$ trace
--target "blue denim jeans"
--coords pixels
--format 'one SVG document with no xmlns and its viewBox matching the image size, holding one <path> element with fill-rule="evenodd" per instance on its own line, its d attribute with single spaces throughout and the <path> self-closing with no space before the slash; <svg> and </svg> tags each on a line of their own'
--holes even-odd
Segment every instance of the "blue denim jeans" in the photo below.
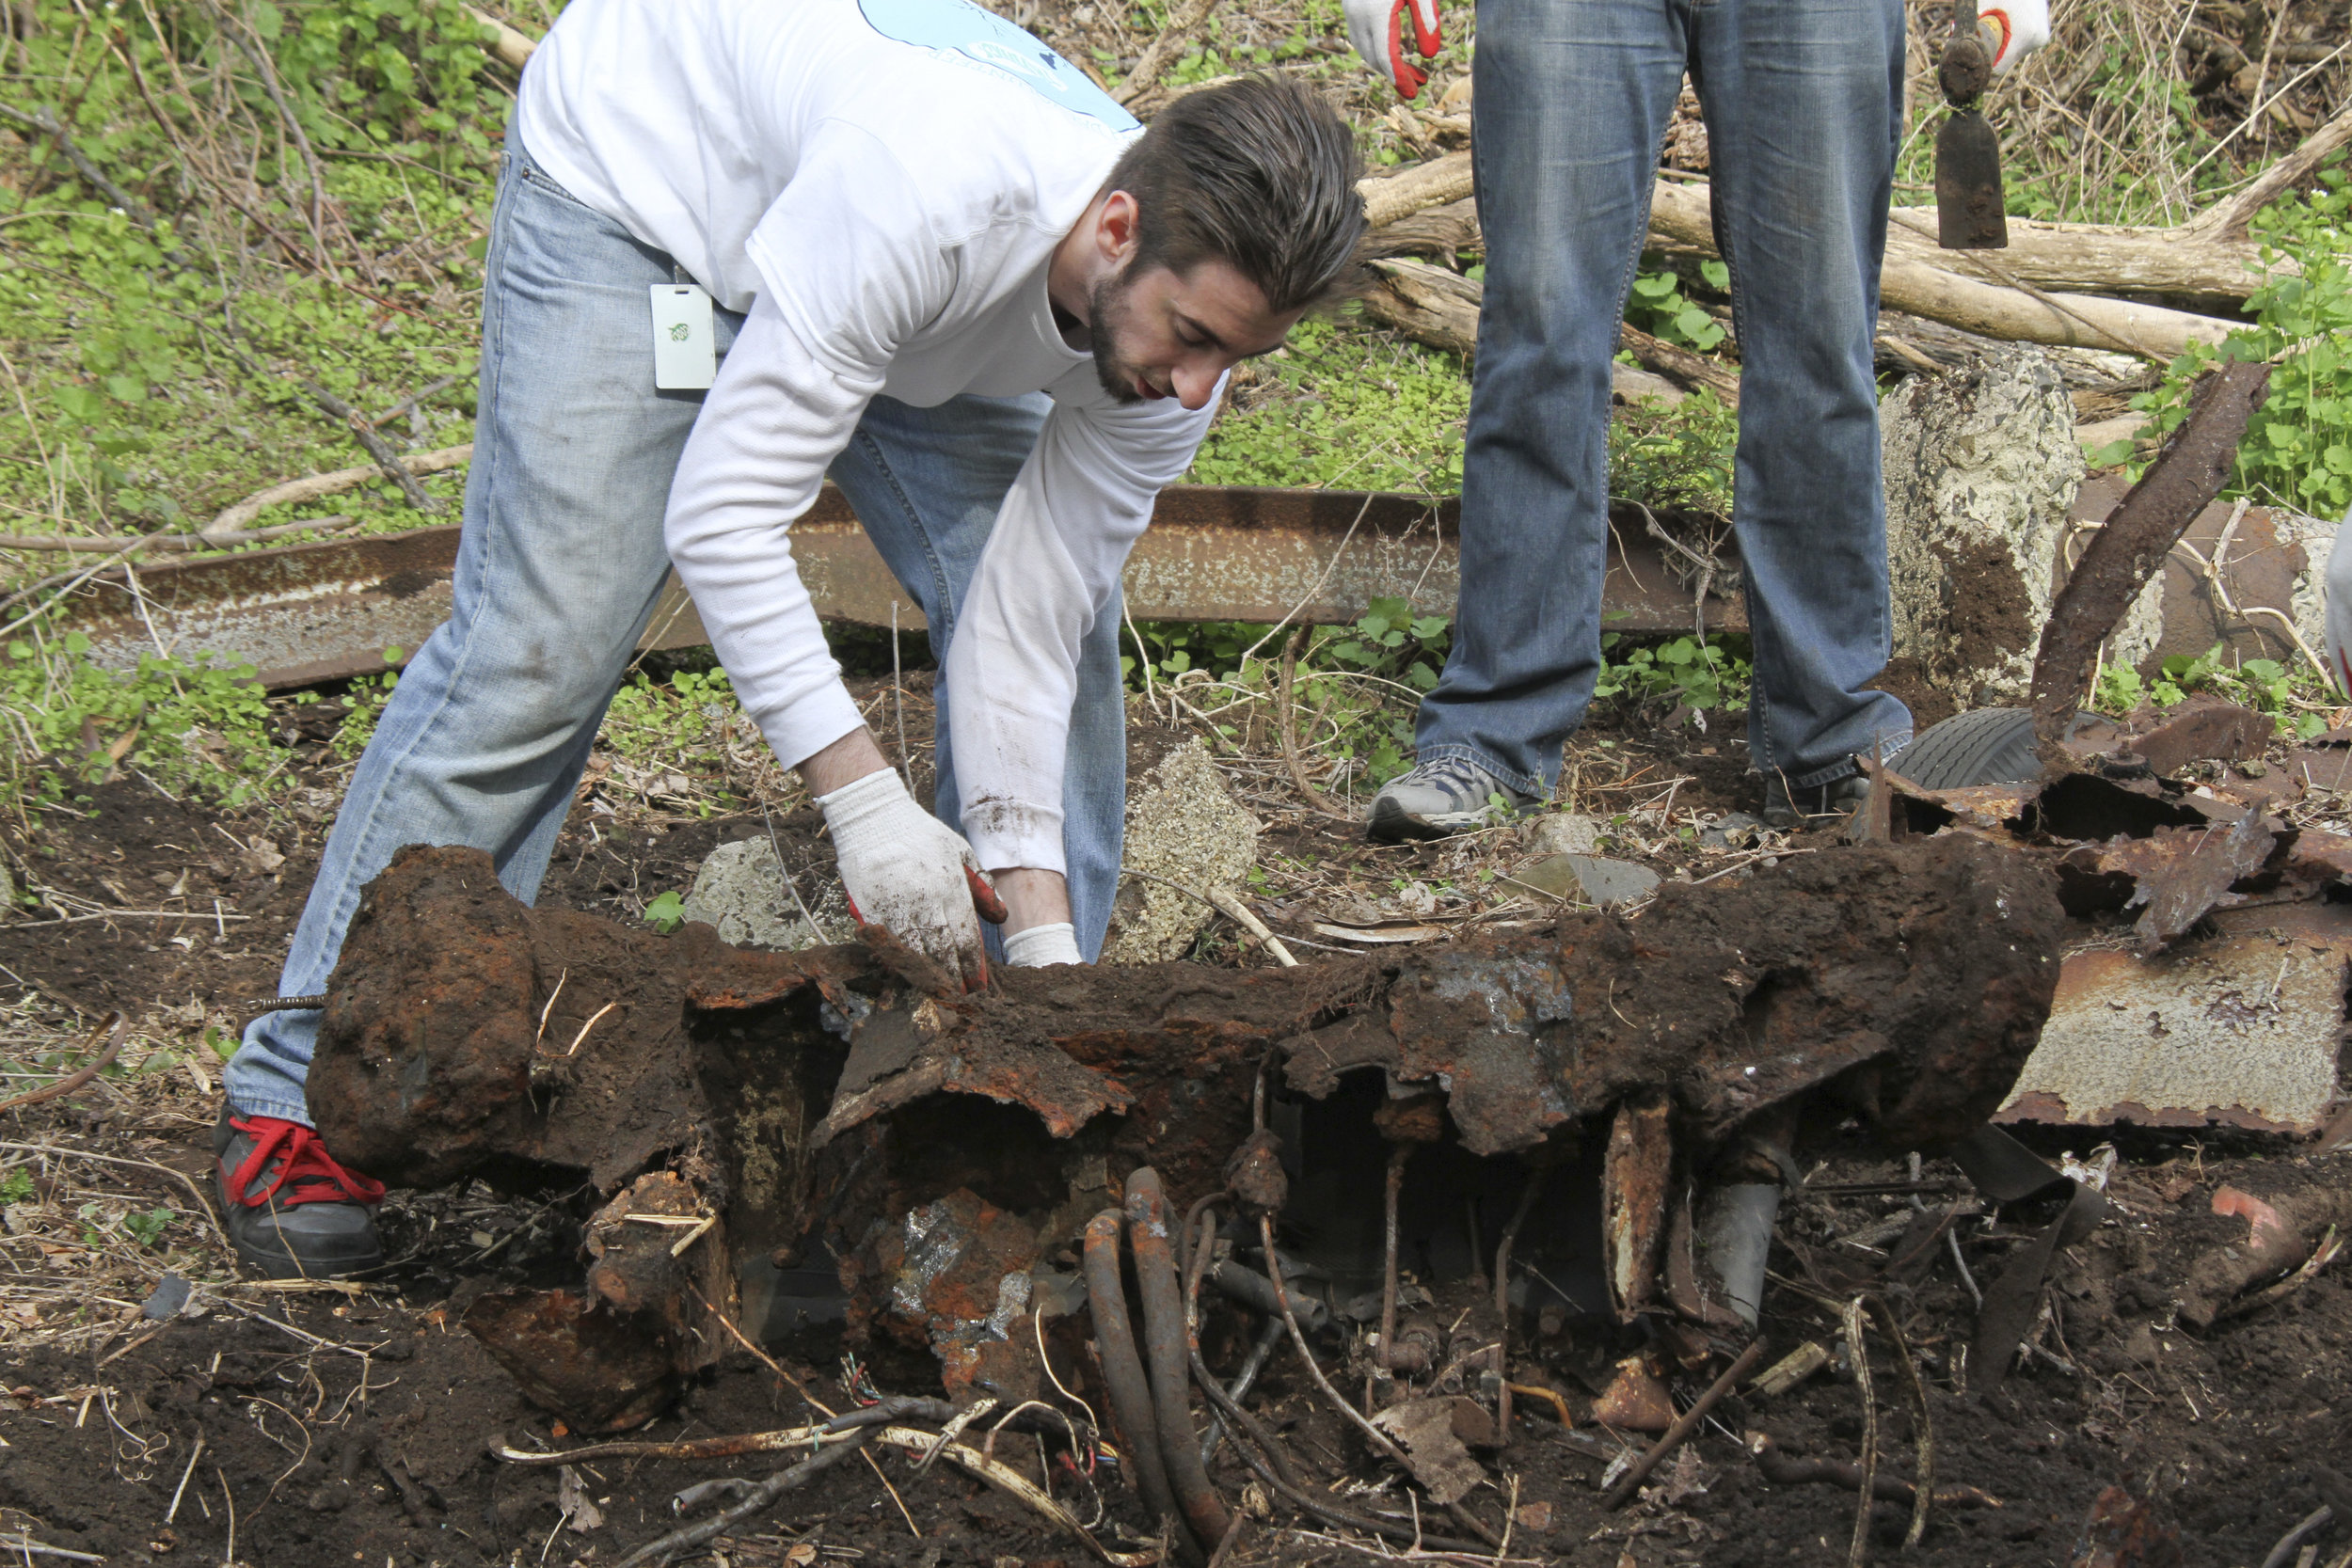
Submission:
<svg viewBox="0 0 2352 1568">
<path fill-rule="evenodd" d="M 1853 754 L 1906 741 L 1912 719 L 1897 698 L 1863 689 L 1888 658 L 1890 631 L 1873 351 L 1880 265 L 1900 121 L 1905 29 L 1901 0 L 1483 0 L 1479 7 L 1474 176 L 1488 257 L 1464 464 L 1460 605 L 1448 665 L 1417 721 L 1420 758 L 1466 757 L 1530 795 L 1548 796 L 1596 686 L 1606 556 L 1610 362 L 1645 232 L 1658 150 L 1687 67 L 1708 126 L 1715 234 L 1729 269 L 1742 371 L 1734 516 L 1755 649 L 1750 736 L 1754 766 L 1804 786 L 1851 772 Z"/>
<path fill-rule="evenodd" d="M 487 258 L 475 451 L 468 479 L 451 616 L 415 655 L 386 706 L 336 818 L 279 984 L 284 996 L 324 992 L 362 890 L 406 844 L 464 845 L 488 851 L 508 892 L 534 900 L 597 728 L 655 605 L 668 568 L 661 524 L 674 469 L 701 405 L 701 393 L 654 389 L 648 286 L 679 278 L 672 261 L 565 193 L 517 150 L 501 174 Z M 929 622 L 934 648 L 943 654 L 1002 500 L 1032 446 L 1049 403 L 1038 395 L 1007 399 L 963 397 L 926 409 L 878 397 L 831 470 L 878 549 Z M 1090 960 L 1100 950 L 1117 884 L 1123 826 L 1124 739 L 1115 602 L 1084 644 L 1064 784 L 1068 877 L 1078 944 Z M 263 1015 L 224 1074 L 236 1112 L 309 1122 L 304 1087 L 320 1014 L 310 1011 Z M 944 692 L 939 694 L 936 812 L 951 825 L 960 822 Z M 741 320 L 719 310 L 717 343 L 724 353 Z"/>
</svg>

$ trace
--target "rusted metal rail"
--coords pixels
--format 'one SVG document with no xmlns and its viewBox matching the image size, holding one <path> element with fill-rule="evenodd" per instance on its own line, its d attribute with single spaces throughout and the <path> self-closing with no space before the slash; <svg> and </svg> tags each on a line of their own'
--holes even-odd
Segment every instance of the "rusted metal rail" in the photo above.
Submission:
<svg viewBox="0 0 2352 1568">
<path fill-rule="evenodd" d="M 252 664 L 266 687 L 296 687 L 383 669 L 388 647 L 412 653 L 448 614 L 459 528 L 450 525 L 404 533 L 141 566 L 134 583 L 119 573 L 94 583 L 72 604 L 70 626 L 88 638 L 94 661 L 125 668 L 159 646 L 186 657 L 209 649 L 224 662 Z M 1162 492 L 1152 525 L 1134 551 L 1124 575 L 1129 613 L 1137 619 L 1350 624 L 1378 596 L 1406 597 L 1423 612 L 1452 610 L 1458 594 L 1457 503 L 1378 493 L 1182 486 Z M 792 533 L 794 555 L 820 616 L 881 626 L 921 627 L 924 621 L 866 539 L 842 494 L 829 486 Z M 1603 609 L 1611 629 L 1640 632 L 1689 630 L 1697 608 L 1655 545 L 1638 530 L 1613 529 Z M 691 604 L 673 576 L 640 645 L 673 650 L 708 641 Z M 1739 601 L 1709 597 L 1704 617 L 1709 629 L 1744 630 Z"/>
</svg>

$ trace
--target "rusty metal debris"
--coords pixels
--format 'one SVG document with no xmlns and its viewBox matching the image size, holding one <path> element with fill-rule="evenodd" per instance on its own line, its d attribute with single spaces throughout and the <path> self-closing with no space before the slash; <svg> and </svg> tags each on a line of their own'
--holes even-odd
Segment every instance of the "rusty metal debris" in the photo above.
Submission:
<svg viewBox="0 0 2352 1568">
<path fill-rule="evenodd" d="M 2240 361 L 2209 372 L 2191 388 L 2190 412 L 2137 483 L 2092 539 L 2053 606 L 2037 652 L 2031 689 L 2037 746 L 2047 777 L 2069 766 L 2063 739 L 2083 702 L 2098 650 L 2172 546 L 2226 482 L 2249 421 L 2266 395 L 2271 367 Z"/>
<path fill-rule="evenodd" d="M 2055 989 L 2060 913 L 2049 875 L 2007 850 L 1950 834 L 1930 842 L 1824 851 L 1742 885 L 1666 889 L 1638 921 L 1598 912 L 1565 916 L 1554 933 L 1469 941 L 1445 951 L 1248 973 L 1185 966 L 1007 974 L 991 993 L 963 997 L 878 930 L 858 946 L 787 954 L 734 950 L 693 925 L 669 939 L 508 897 L 479 851 L 411 847 L 365 893 L 334 981 L 310 1084 L 313 1116 L 358 1166 L 405 1183 L 525 1174 L 589 1180 L 607 1196 L 589 1231 L 593 1262 L 580 1290 L 528 1294 L 480 1307 L 479 1329 L 537 1398 L 601 1431 L 643 1416 L 727 1342 L 704 1318 L 760 1296 L 779 1261 L 830 1250 L 841 1262 L 852 1330 L 930 1347 L 958 1398 L 1030 1398 L 1075 1278 L 1053 1273 L 1096 1214 L 1122 1206 L 1153 1257 L 1152 1207 L 1132 1184 L 1149 1165 L 1173 1203 L 1223 1190 L 1230 1163 L 1263 1208 L 1282 1201 L 1276 1146 L 1251 1136 L 1262 1063 L 1285 1104 L 1330 1101 L 1346 1082 L 1387 1084 L 1459 1161 L 1575 1144 L 1629 1117 L 1641 1152 L 1617 1188 L 1633 1258 L 1665 1234 L 1671 1150 L 1702 1162 L 1766 1113 L 1818 1097 L 1899 1148 L 1949 1141 L 1993 1112 L 2031 1047 Z M 1500 1394 L 1499 1326 L 1481 1314 L 1438 1339 L 1467 1393 Z M 583 1045 L 548 1071 L 539 1016 L 553 1005 L 545 1037 L 570 1037 L 586 1016 L 612 1009 Z M 1173 1483 L 1169 1501 L 1210 1546 L 1217 1522 Z M 1145 1297 L 1147 1338 L 1167 1360 L 1168 1311 Z M 1619 1277 L 1628 1310 L 1659 1298 L 1628 1272 Z M 1166 1453 L 1200 1440 L 1170 1418 L 1157 1446 Z M 1249 1273 L 1248 1259 L 1223 1257 L 1211 1278 Z M 1509 1171 L 1510 1199 L 1525 1203 L 1527 1176 Z M 1140 1450 L 1157 1417 L 1126 1435 Z"/>
<path fill-rule="evenodd" d="M 135 579 L 103 576 L 70 603 L 71 627 L 90 639 L 90 657 L 103 666 L 131 666 L 161 638 L 185 655 L 210 649 L 225 663 L 252 663 L 265 687 L 299 686 L 383 670 L 388 647 L 413 652 L 449 614 L 458 531 L 456 526 L 142 566 Z M 1455 503 L 1391 494 L 1178 485 L 1161 492 L 1152 526 L 1136 544 L 1124 575 L 1127 605 L 1136 618 L 1350 624 L 1379 595 L 1411 596 L 1426 605 L 1452 605 L 1458 589 Z M 924 625 L 836 490 L 829 486 L 793 531 L 793 558 L 821 616 L 917 630 Z M 1615 630 L 1687 630 L 1693 606 L 1660 546 L 1638 528 L 1613 529 L 1603 606 Z M 695 646 L 708 641 L 690 599 L 672 577 L 639 644 L 647 650 Z M 1737 596 L 1708 602 L 1707 623 L 1727 631 L 1745 629 Z"/>
</svg>

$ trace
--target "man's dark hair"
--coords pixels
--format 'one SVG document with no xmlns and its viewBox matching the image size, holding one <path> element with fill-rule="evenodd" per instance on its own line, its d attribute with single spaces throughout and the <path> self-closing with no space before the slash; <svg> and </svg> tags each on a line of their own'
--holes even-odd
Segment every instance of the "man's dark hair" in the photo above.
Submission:
<svg viewBox="0 0 2352 1568">
<path fill-rule="evenodd" d="M 1343 289 L 1366 219 L 1356 185 L 1363 171 L 1352 132 L 1327 102 L 1298 83 L 1272 75 L 1251 75 L 1220 87 L 1186 95 L 1161 111 L 1144 135 L 1127 149 L 1112 171 L 1109 188 L 1127 191 L 1138 205 L 1137 247 L 1128 272 L 1159 264 L 1182 275 L 1211 256 L 1226 261 L 1264 294 L 1277 314 L 1322 304 Z"/>
</svg>

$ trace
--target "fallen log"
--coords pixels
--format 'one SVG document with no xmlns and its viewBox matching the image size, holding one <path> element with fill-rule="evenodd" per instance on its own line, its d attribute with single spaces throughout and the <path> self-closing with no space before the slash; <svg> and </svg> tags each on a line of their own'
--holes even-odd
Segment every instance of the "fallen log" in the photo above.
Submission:
<svg viewBox="0 0 2352 1568">
<path fill-rule="evenodd" d="M 2190 312 L 2081 293 L 2044 291 L 2010 263 L 2008 252 L 1967 253 L 1966 264 L 1999 281 L 1980 281 L 1945 265 L 1960 252 L 1938 252 L 1946 263 L 1931 263 L 1918 253 L 1898 249 L 1891 239 L 1880 283 L 1883 305 L 1992 338 L 2124 352 L 2165 362 L 2178 356 L 2190 341 L 2220 342 L 2234 324 Z M 1707 183 L 1660 181 L 1653 192 L 1651 233 L 1672 252 L 1713 257 L 1716 253 Z M 1890 224 L 1890 234 L 1909 231 L 1906 225 Z"/>
<path fill-rule="evenodd" d="M 467 1322 L 530 1393 L 588 1433 L 637 1422 L 729 1342 L 711 1317 L 765 1326 L 775 1270 L 828 1252 L 838 1260 L 854 1334 L 883 1333 L 938 1354 L 948 1388 L 1020 1401 L 1038 1387 L 1042 1279 L 1137 1166 L 1152 1165 L 1178 1204 L 1223 1187 L 1227 1155 L 1248 1135 L 1262 1063 L 1285 1103 L 1327 1101 L 1358 1073 L 1437 1098 L 1461 1152 L 1476 1161 L 1525 1152 L 1607 1121 L 1629 1095 L 1663 1108 L 1679 1171 L 1698 1171 L 1756 1116 L 1817 1098 L 1834 1119 L 1854 1115 L 1889 1148 L 1941 1146 L 1979 1125 L 2008 1092 L 2051 1006 L 2062 917 L 2050 875 L 2026 857 L 1952 834 L 1921 843 L 1825 849 L 1740 883 L 1664 888 L 1640 918 L 1581 912 L 1542 934 L 1491 936 L 1388 959 L 1347 958 L 1250 973 L 1177 964 L 1009 972 L 976 997 L 874 928 L 856 945 L 784 954 L 733 949 L 695 924 L 671 938 L 513 900 L 480 851 L 411 847 L 365 892 L 331 984 L 310 1087 L 312 1116 L 346 1163 L 396 1183 L 589 1181 L 602 1196 L 582 1287 L 484 1297 Z"/>
<path fill-rule="evenodd" d="M 1469 357 L 1475 356 L 1478 315 L 1484 284 L 1439 267 L 1406 259 L 1383 259 L 1371 263 L 1377 281 L 1362 296 L 1368 314 L 1422 342 Z M 1621 343 L 1642 362 L 1642 370 L 1612 362 L 1613 391 L 1628 402 L 1654 396 L 1676 402 L 1687 391 L 1706 387 L 1735 406 L 1739 400 L 1738 374 L 1695 354 L 1668 343 L 1628 324 L 1622 327 Z"/>
</svg>

